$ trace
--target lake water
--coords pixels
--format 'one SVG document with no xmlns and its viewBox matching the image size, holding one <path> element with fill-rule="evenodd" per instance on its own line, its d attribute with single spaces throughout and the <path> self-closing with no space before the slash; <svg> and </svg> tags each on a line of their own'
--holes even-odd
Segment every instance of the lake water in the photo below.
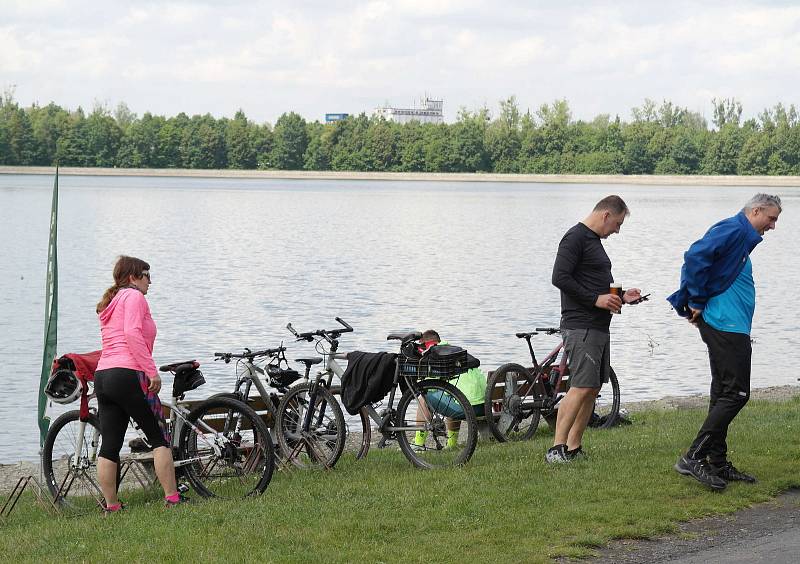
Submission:
<svg viewBox="0 0 800 564">
<path fill-rule="evenodd" d="M 620 378 L 623 402 L 707 392 L 710 377 L 705 350 L 695 329 L 674 314 L 664 298 L 677 287 L 683 250 L 715 221 L 735 213 L 756 190 L 750 187 L 698 187 L 362 181 L 330 181 L 62 176 L 60 180 L 58 353 L 93 351 L 101 346 L 94 305 L 112 281 L 111 270 L 120 253 L 142 257 L 151 264 L 152 282 L 148 298 L 159 332 L 154 353 L 157 364 L 196 357 L 202 363 L 208 385 L 195 392 L 195 397 L 232 388 L 233 366 L 210 362 L 214 351 L 272 347 L 286 340 L 290 358 L 314 353 L 308 343 L 294 343 L 284 326 L 290 321 L 301 331 L 333 326 L 338 315 L 356 328 L 342 339 L 342 350 L 393 350 L 384 338 L 392 330 L 436 328 L 449 342 L 467 347 L 488 370 L 510 361 L 527 362 L 527 348 L 513 333 L 559 322 L 559 294 L 549 281 L 555 250 L 564 231 L 587 215 L 597 200 L 610 193 L 621 194 L 633 211 L 620 232 L 605 242 L 616 280 L 652 294 L 651 301 L 627 309 L 612 322 L 612 362 Z M 0 175 L 0 345 L 6 365 L 0 414 L 0 463 L 37 458 L 36 408 L 43 342 L 44 294 L 52 176 Z M 758 299 L 753 328 L 753 387 L 797 383 L 798 325 L 795 302 L 798 262 L 791 248 L 797 244 L 799 191 L 780 188 L 786 211 L 752 256 Z M 534 344 L 543 351 L 555 344 L 554 337 L 539 336 Z"/>
</svg>

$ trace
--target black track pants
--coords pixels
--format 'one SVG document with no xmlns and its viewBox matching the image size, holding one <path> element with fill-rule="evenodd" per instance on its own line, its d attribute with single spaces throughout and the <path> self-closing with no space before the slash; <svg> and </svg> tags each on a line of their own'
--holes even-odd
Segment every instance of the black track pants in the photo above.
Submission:
<svg viewBox="0 0 800 564">
<path fill-rule="evenodd" d="M 752 349 L 749 335 L 720 331 L 708 325 L 701 319 L 699 326 L 701 336 L 708 348 L 712 380 L 711 381 L 709 410 L 706 419 L 688 452 L 690 458 L 701 459 L 707 457 L 712 465 L 719 466 L 726 462 L 727 452 L 727 434 L 729 425 L 748 401 L 750 393 L 751 359 Z"/>
</svg>

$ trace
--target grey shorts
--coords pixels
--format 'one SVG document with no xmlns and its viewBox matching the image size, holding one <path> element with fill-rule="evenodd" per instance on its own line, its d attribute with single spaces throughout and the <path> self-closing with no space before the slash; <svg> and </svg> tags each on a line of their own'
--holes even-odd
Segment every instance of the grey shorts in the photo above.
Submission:
<svg viewBox="0 0 800 564">
<path fill-rule="evenodd" d="M 580 388 L 601 388 L 603 384 L 609 382 L 610 366 L 610 334 L 593 329 L 562 329 L 562 333 L 569 372 L 569 386 Z"/>
</svg>

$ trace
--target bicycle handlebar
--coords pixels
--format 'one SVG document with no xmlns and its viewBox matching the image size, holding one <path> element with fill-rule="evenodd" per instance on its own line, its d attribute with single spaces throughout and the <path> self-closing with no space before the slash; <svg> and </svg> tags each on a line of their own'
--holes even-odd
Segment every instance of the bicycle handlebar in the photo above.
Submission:
<svg viewBox="0 0 800 564">
<path fill-rule="evenodd" d="M 524 338 L 528 339 L 532 336 L 537 334 L 540 332 L 550 335 L 562 332 L 559 328 L 552 327 L 546 328 L 539 327 L 534 329 L 534 332 L 520 332 L 515 334 L 517 338 Z"/>
<path fill-rule="evenodd" d="M 266 349 L 254 352 L 247 348 L 245 348 L 243 353 L 219 352 L 214 353 L 215 360 L 222 360 L 227 363 L 233 358 L 241 359 L 246 358 L 251 359 L 263 356 L 273 356 L 286 351 L 286 347 L 282 346 L 270 349 Z"/>
<path fill-rule="evenodd" d="M 341 324 L 344 328 L 342 329 L 320 329 L 313 331 L 301 333 L 297 332 L 293 327 L 291 323 L 287 324 L 286 328 L 295 336 L 297 340 L 313 341 L 315 337 L 321 337 L 327 340 L 336 339 L 343 333 L 352 332 L 354 328 L 351 326 L 340 317 L 336 317 L 335 320 Z"/>
</svg>

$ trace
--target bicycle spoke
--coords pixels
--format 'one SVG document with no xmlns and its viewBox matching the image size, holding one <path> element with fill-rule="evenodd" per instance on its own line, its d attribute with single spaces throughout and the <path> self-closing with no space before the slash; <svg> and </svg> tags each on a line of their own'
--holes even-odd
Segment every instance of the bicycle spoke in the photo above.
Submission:
<svg viewBox="0 0 800 564">
<path fill-rule="evenodd" d="M 468 460 L 472 454 L 477 440 L 477 425 L 472 407 L 460 391 L 450 384 L 443 381 L 429 380 L 422 383 L 415 384 L 420 392 L 408 392 L 403 395 L 398 406 L 395 433 L 401 449 L 411 462 L 422 468 L 444 467 L 462 464 Z"/>
</svg>

